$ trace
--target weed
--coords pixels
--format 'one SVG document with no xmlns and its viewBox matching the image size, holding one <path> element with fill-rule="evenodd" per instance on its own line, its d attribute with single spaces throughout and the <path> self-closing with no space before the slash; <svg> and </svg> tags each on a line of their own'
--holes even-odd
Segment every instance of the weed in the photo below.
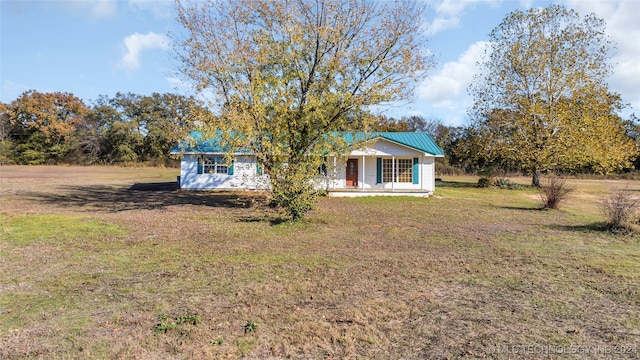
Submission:
<svg viewBox="0 0 640 360">
<path fill-rule="evenodd" d="M 630 231 L 629 222 L 638 210 L 638 204 L 639 200 L 631 195 L 628 191 L 616 191 L 602 201 L 602 206 L 606 219 L 606 225 L 608 229 L 615 233 L 628 232 Z"/>
<path fill-rule="evenodd" d="M 219 346 L 223 344 L 224 340 L 223 338 L 218 338 L 216 339 L 211 341 L 210 344 L 213 346 Z"/>
<path fill-rule="evenodd" d="M 561 202 L 565 201 L 570 193 L 574 190 L 566 186 L 566 180 L 552 173 L 547 179 L 545 183 L 541 185 L 540 189 L 539 189 L 542 202 L 543 208 L 548 209 L 558 209 Z"/>
<path fill-rule="evenodd" d="M 188 314 L 189 315 L 184 315 L 176 317 L 176 323 L 179 325 L 185 323 L 191 324 L 192 325 L 196 325 L 201 322 L 201 320 L 200 316 L 196 315 Z"/>
<path fill-rule="evenodd" d="M 154 328 L 154 332 L 156 335 L 165 334 L 170 330 L 175 329 L 178 325 L 187 324 L 196 325 L 201 322 L 200 316 L 191 314 L 186 315 L 182 315 L 175 317 L 175 322 L 170 315 L 166 313 L 163 313 L 158 316 L 158 322 Z"/>
<path fill-rule="evenodd" d="M 162 320 L 157 324 L 155 325 L 154 329 L 154 333 L 157 335 L 165 334 L 166 333 L 170 330 L 174 329 L 176 326 L 176 324 L 170 321 Z"/>
<path fill-rule="evenodd" d="M 244 333 L 246 334 L 251 333 L 256 331 L 258 327 L 258 324 L 255 322 L 250 320 L 247 323 L 244 327 Z"/>
</svg>

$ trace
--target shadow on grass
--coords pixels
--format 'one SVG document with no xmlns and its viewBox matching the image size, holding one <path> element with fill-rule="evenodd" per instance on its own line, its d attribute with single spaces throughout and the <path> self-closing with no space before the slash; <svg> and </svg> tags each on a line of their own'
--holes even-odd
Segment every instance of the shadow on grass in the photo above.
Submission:
<svg viewBox="0 0 640 360">
<path fill-rule="evenodd" d="M 605 222 L 597 222 L 589 224 L 581 225 L 551 225 L 550 227 L 555 230 L 574 232 L 592 233 L 596 232 L 603 233 L 611 233 Z"/>
<path fill-rule="evenodd" d="M 273 226 L 275 226 L 290 223 L 296 223 L 289 218 L 281 216 L 273 216 L 265 215 L 263 216 L 249 216 L 239 217 L 237 221 L 241 222 L 250 223 L 259 223 L 263 222 L 268 223 Z"/>
<path fill-rule="evenodd" d="M 56 193 L 32 193 L 28 195 L 35 200 L 66 207 L 88 207 L 92 210 L 119 211 L 145 209 L 161 209 L 169 206 L 180 205 L 192 205 L 214 207 L 237 208 L 251 208 L 262 197 L 255 193 L 225 192 L 199 191 L 180 191 L 176 182 L 164 182 L 162 183 L 137 183 L 128 188 L 97 185 L 99 186 L 66 186 Z"/>
<path fill-rule="evenodd" d="M 453 188 L 478 188 L 478 184 L 475 182 L 467 182 L 453 181 L 449 181 L 437 180 L 436 183 L 436 187 Z"/>
<path fill-rule="evenodd" d="M 500 205 L 495 205 L 496 208 L 512 210 L 529 211 L 545 211 L 549 210 L 539 205 L 531 207 L 520 206 Z"/>
</svg>

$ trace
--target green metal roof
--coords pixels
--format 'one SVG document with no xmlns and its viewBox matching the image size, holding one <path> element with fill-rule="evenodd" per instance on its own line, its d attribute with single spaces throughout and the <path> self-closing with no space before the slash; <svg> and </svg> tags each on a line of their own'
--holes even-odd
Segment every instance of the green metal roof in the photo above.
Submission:
<svg viewBox="0 0 640 360">
<path fill-rule="evenodd" d="M 408 147 L 415 150 L 439 157 L 444 156 L 444 153 L 428 133 L 408 132 L 374 132 L 366 135 L 364 132 L 351 133 L 345 132 L 340 134 L 349 143 L 353 143 L 355 139 L 360 140 L 364 140 L 365 136 L 369 140 L 380 138 Z M 171 154 L 192 153 L 224 153 L 227 151 L 219 145 L 219 136 L 217 133 L 213 138 L 203 139 L 203 134 L 197 130 L 189 134 L 189 139 L 183 141 L 171 150 Z M 238 153 L 248 153 L 249 149 L 240 149 Z"/>
<path fill-rule="evenodd" d="M 223 148 L 220 144 L 220 135 L 217 131 L 212 137 L 207 138 L 203 138 L 204 134 L 199 131 L 194 131 L 189 134 L 188 138 L 182 141 L 170 151 L 171 154 L 196 153 L 226 153 L 228 149 Z M 236 153 L 249 153 L 249 149 L 238 149 Z"/>
<path fill-rule="evenodd" d="M 410 132 L 376 132 L 371 135 L 373 138 L 378 137 L 403 145 L 416 150 L 436 156 L 443 156 L 445 155 L 443 151 L 428 133 Z"/>
</svg>

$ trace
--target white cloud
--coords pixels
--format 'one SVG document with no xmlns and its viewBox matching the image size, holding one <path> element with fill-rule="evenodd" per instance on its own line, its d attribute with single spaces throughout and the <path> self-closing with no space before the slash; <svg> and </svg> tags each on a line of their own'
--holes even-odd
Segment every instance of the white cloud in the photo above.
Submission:
<svg viewBox="0 0 640 360">
<path fill-rule="evenodd" d="M 79 1 L 67 1 L 61 0 L 56 2 L 58 4 L 68 9 L 73 12 L 78 12 L 84 14 L 88 13 L 95 18 L 106 18 L 111 17 L 117 13 L 117 0 L 101 0 Z"/>
<path fill-rule="evenodd" d="M 528 9 L 532 7 L 535 0 L 520 0 L 520 4 L 522 8 Z"/>
<path fill-rule="evenodd" d="M 436 6 L 436 11 L 438 14 L 453 17 L 460 15 L 467 7 L 474 6 L 478 3 L 484 3 L 489 4 L 493 6 L 497 4 L 497 0 L 444 0 Z"/>
<path fill-rule="evenodd" d="M 489 43 L 485 41 L 479 41 L 469 46 L 467 49 L 456 61 L 445 63 L 437 74 L 429 78 L 417 87 L 418 97 L 422 100 L 426 100 L 430 106 L 443 108 L 454 109 L 460 108 L 462 102 L 466 102 L 466 89 L 471 82 L 477 69 L 477 62 L 483 58 L 486 47 Z"/>
<path fill-rule="evenodd" d="M 437 16 L 427 27 L 426 35 L 431 36 L 444 30 L 458 27 L 460 23 L 460 16 L 468 7 L 472 7 L 479 3 L 485 3 L 494 6 L 497 4 L 497 0 L 441 0 L 435 7 L 435 9 Z"/>
<path fill-rule="evenodd" d="M 142 51 L 157 48 L 164 50 L 169 49 L 169 40 L 167 36 L 152 32 L 144 34 L 135 33 L 124 38 L 124 43 L 126 48 L 126 52 L 121 61 L 122 66 L 129 70 L 135 70 L 139 68 L 139 58 Z"/>
<path fill-rule="evenodd" d="M 117 12 L 117 6 L 115 1 L 111 0 L 97 0 L 92 3 L 90 8 L 91 14 L 97 17 L 109 17 L 113 15 Z"/>
<path fill-rule="evenodd" d="M 452 18 L 437 18 L 431 23 L 427 25 L 426 35 L 431 36 L 435 35 L 435 34 L 447 29 L 456 27 L 460 24 L 460 19 L 456 17 Z"/>
<path fill-rule="evenodd" d="M 570 0 L 566 3 L 569 8 L 576 9 L 582 16 L 592 12 L 597 16 L 604 19 L 607 25 L 606 32 L 617 45 L 617 50 L 611 61 L 614 68 L 609 84 L 610 90 L 620 93 L 624 102 L 632 103 L 632 112 L 640 113 L 640 60 L 640 27 L 640 23 L 637 19 L 637 14 L 640 14 L 640 2 L 632 1 L 582 1 Z"/>
<path fill-rule="evenodd" d="M 138 10 L 147 11 L 151 11 L 156 17 L 161 18 L 168 18 L 172 16 L 173 2 L 170 0 L 128 0 L 129 7 Z"/>
</svg>

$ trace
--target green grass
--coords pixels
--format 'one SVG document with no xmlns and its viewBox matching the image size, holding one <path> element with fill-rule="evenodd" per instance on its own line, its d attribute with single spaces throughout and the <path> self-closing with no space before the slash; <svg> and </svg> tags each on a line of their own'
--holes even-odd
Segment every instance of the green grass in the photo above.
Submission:
<svg viewBox="0 0 640 360">
<path fill-rule="evenodd" d="M 115 236 L 124 234 L 120 228 L 111 224 L 78 216 L 73 216 L 54 214 L 44 214 L 10 215 L 0 214 L 0 224 L 2 224 L 2 240 L 13 246 L 23 246 L 35 242 L 53 242 L 57 243 L 62 242 L 90 240 L 100 237 L 113 235 Z"/>
<path fill-rule="evenodd" d="M 538 211 L 537 193 L 529 188 L 518 190 L 477 189 L 472 178 L 454 178 L 439 186 L 436 197 L 427 199 L 399 197 L 324 198 L 302 223 L 277 222 L 279 215 L 268 208 L 227 206 L 229 195 L 184 193 L 135 193 L 139 205 L 149 196 L 155 207 L 131 206 L 122 190 L 115 199 L 96 192 L 101 197 L 93 202 L 82 188 L 83 201 L 75 206 L 79 194 L 68 188 L 58 187 L 54 202 L 48 194 L 26 198 L 0 195 L 2 234 L 0 249 L 0 358 L 241 358 L 459 358 L 513 358 L 513 354 L 494 353 L 499 345 L 635 345 L 640 335 L 640 242 L 637 235 L 621 236 L 602 231 L 597 199 L 613 185 L 593 180 L 579 180 L 575 195 L 558 211 Z M 120 169 L 111 176 L 101 169 L 104 185 L 117 187 L 129 176 L 140 176 L 138 172 Z M 147 181 L 171 177 L 154 168 Z M 570 354 L 566 358 L 592 358 L 587 354 Z M 246 332 L 247 323 L 259 324 L 252 332 Z M 618 356 L 637 359 L 637 352 Z M 523 354 L 525 358 L 539 358 L 538 354 Z"/>
</svg>

